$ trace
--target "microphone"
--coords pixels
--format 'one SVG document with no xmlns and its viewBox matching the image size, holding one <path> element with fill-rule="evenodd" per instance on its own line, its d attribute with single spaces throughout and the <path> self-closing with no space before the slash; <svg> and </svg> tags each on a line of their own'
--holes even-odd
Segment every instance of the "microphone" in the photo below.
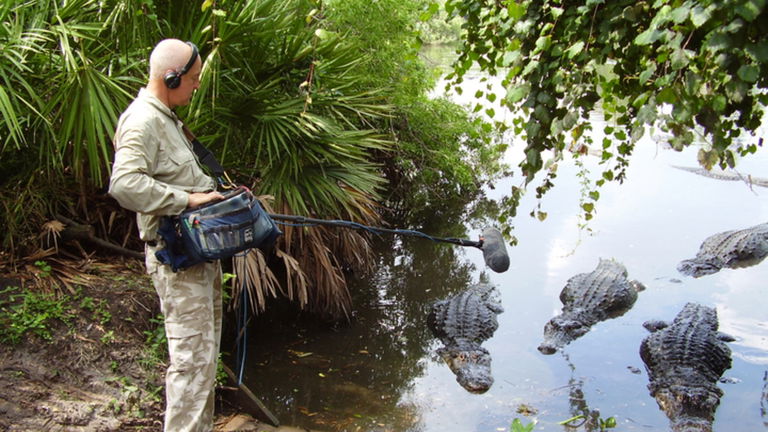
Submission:
<svg viewBox="0 0 768 432">
<path fill-rule="evenodd" d="M 505 244 L 502 234 L 497 229 L 490 227 L 486 227 L 481 235 L 483 242 L 481 247 L 486 265 L 492 270 L 498 273 L 505 272 L 509 267 L 510 263 Z"/>
</svg>

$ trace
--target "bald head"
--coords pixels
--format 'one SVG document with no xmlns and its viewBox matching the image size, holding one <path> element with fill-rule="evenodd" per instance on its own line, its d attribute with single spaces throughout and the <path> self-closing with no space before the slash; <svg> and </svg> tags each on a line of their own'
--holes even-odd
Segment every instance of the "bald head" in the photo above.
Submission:
<svg viewBox="0 0 768 432">
<path fill-rule="evenodd" d="M 162 79 L 165 74 L 170 71 L 180 71 L 188 62 L 192 53 L 193 48 L 185 42 L 178 39 L 165 39 L 158 43 L 153 50 L 150 56 L 150 68 L 149 70 L 150 80 Z"/>
</svg>

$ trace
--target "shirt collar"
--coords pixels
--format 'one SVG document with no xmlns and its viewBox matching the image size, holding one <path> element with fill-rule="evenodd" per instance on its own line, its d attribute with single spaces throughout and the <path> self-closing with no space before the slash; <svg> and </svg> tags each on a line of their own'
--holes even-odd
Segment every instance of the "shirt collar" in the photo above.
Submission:
<svg viewBox="0 0 768 432">
<path fill-rule="evenodd" d="M 174 112 L 166 105 L 162 101 L 152 94 L 145 88 L 141 88 L 139 91 L 138 98 L 142 99 L 151 105 L 156 109 L 167 116 L 173 120 L 178 120 L 178 118 Z"/>
</svg>

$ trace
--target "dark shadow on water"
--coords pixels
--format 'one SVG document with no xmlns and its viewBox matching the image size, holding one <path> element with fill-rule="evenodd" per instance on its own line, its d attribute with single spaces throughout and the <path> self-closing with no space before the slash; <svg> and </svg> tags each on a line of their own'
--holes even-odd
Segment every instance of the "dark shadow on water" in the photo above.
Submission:
<svg viewBox="0 0 768 432">
<path fill-rule="evenodd" d="M 463 260 L 461 247 L 436 243 L 418 238 L 382 236 L 373 240 L 378 261 L 373 275 L 351 276 L 350 289 L 353 299 L 352 319 L 347 323 L 326 323 L 306 315 L 284 300 L 271 300 L 266 312 L 255 318 L 250 325 L 244 381 L 262 400 L 283 424 L 326 430 L 419 430 L 417 413 L 410 408 L 398 405 L 401 396 L 411 388 L 414 379 L 423 375 L 427 360 L 434 357 L 435 340 L 427 326 L 426 320 L 430 305 L 436 300 L 456 293 L 468 286 L 475 267 Z M 442 226 L 455 233 L 464 230 L 461 226 Z M 224 347 L 233 345 L 225 340 Z"/>
</svg>

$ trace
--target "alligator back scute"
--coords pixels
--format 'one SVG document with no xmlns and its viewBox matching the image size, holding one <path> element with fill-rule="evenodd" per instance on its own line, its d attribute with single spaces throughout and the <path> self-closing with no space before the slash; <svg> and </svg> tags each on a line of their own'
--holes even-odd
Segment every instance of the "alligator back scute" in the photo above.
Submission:
<svg viewBox="0 0 768 432">
<path fill-rule="evenodd" d="M 733 339 L 718 332 L 718 321 L 715 309 L 688 302 L 668 326 L 646 325 L 653 332 L 641 342 L 640 354 L 649 376 L 648 390 L 671 421 L 672 431 L 710 431 L 716 409 L 723 393 L 716 384 L 724 372 L 731 367 L 731 351 L 723 341 Z"/>
<path fill-rule="evenodd" d="M 467 290 L 449 299 L 437 301 L 433 304 L 431 312 L 428 317 L 428 324 L 434 335 L 447 345 L 455 344 L 456 340 L 466 340 L 480 343 L 492 337 L 498 327 L 496 315 L 504 311 L 497 299 L 498 292 L 493 286 L 484 284 L 472 286 Z"/>
<path fill-rule="evenodd" d="M 445 346 L 437 351 L 450 367 L 460 385 L 469 391 L 475 393 L 482 393 L 488 390 L 493 382 L 490 370 L 491 358 L 489 352 L 481 346 L 482 342 L 492 337 L 498 327 L 497 314 L 503 312 L 498 293 L 494 286 L 487 284 L 475 285 L 453 297 L 435 302 L 427 318 L 427 324 L 432 332 Z"/>
<path fill-rule="evenodd" d="M 620 263 L 614 260 L 600 259 L 598 266 L 594 271 L 575 275 L 568 280 L 559 297 L 563 304 L 562 313 L 554 317 L 544 326 L 544 340 L 538 349 L 545 354 L 552 354 L 564 346 L 587 333 L 595 323 L 620 316 L 627 312 L 634 304 L 640 291 L 645 288 L 642 284 L 633 280 L 628 280 L 626 268 Z"/>
<path fill-rule="evenodd" d="M 755 265 L 761 262 L 768 254 L 768 222 L 745 229 L 725 231 L 706 238 L 701 245 L 696 257 L 681 261 L 678 266 L 678 271 L 686 275 L 697 277 L 715 273 L 724 268 L 741 268 Z"/>
</svg>

